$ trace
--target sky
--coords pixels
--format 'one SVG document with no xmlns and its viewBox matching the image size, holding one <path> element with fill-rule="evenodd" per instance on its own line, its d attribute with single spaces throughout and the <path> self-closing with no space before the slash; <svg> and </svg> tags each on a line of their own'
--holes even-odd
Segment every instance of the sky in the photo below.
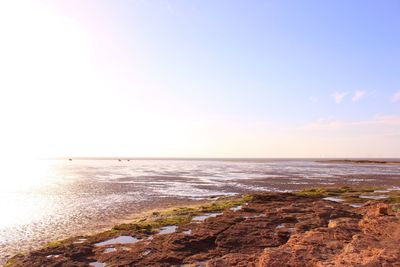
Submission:
<svg viewBox="0 0 400 267">
<path fill-rule="evenodd" d="M 74 157 L 78 156 L 99 157 L 400 157 L 400 15 L 400 2 L 396 0 L 312 1 L 269 0 L 265 1 L 177 1 L 129 0 L 109 1 L 73 0 L 35 1 L 0 1 L 0 144 L 2 157 Z"/>
</svg>

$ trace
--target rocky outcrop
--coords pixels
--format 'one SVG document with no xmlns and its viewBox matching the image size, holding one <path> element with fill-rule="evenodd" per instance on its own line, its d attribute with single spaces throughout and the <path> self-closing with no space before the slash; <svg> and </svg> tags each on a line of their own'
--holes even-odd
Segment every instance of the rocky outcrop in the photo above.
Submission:
<svg viewBox="0 0 400 267">
<path fill-rule="evenodd" d="M 204 221 L 194 220 L 181 224 L 174 233 L 164 234 L 153 234 L 142 232 L 130 233 L 141 240 L 132 244 L 115 244 L 111 246 L 96 246 L 95 243 L 106 237 L 90 237 L 87 241 L 80 243 L 74 242 L 33 252 L 28 255 L 14 258 L 13 266 L 86 266 L 91 262 L 104 263 L 108 266 L 203 266 L 207 267 L 218 266 L 280 266 L 400 266 L 400 226 L 399 213 L 394 212 L 389 205 L 376 202 L 370 202 L 360 208 L 353 208 L 345 204 L 336 203 L 313 197 L 306 197 L 289 194 L 255 194 L 252 200 L 234 209 L 226 208 L 222 215 L 206 218 Z M 114 235 L 122 235 L 117 231 Z"/>
<path fill-rule="evenodd" d="M 260 256 L 258 266 L 372 266 L 400 266 L 400 249 L 398 245 L 400 240 L 400 225 L 398 216 L 389 209 L 388 205 L 380 203 L 379 204 L 367 205 L 364 209 L 362 218 L 342 217 L 330 220 L 327 226 L 319 227 L 315 228 L 303 233 L 292 235 L 286 244 L 275 248 L 266 248 Z"/>
</svg>

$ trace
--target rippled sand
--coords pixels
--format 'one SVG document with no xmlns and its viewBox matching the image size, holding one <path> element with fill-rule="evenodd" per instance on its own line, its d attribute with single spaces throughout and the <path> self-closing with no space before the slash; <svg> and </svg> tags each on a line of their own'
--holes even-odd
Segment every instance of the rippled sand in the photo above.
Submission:
<svg viewBox="0 0 400 267">
<path fill-rule="evenodd" d="M 0 194 L 0 262 L 9 255 L 41 246 L 49 241 L 108 228 L 118 221 L 130 218 L 133 214 L 149 209 L 156 208 L 223 195 L 230 195 L 252 191 L 278 191 L 293 190 L 310 186 L 337 184 L 360 185 L 381 185 L 388 188 L 400 186 L 400 165 L 362 165 L 322 163 L 300 160 L 251 161 L 181 160 L 134 160 L 128 161 L 106 160 L 90 160 L 56 161 L 41 161 L 47 164 L 47 171 L 40 176 L 24 179 L 33 182 L 26 186 L 20 183 L 13 187 L 13 183 L 2 184 Z M 29 167 L 25 171 L 29 177 Z"/>
</svg>

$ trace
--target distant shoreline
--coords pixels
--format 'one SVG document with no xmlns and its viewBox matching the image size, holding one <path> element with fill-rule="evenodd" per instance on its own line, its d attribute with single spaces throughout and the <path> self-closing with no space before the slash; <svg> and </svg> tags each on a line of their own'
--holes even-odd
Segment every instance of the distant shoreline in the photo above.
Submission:
<svg viewBox="0 0 400 267">
<path fill-rule="evenodd" d="M 197 161 L 201 160 L 208 161 L 250 161 L 254 162 L 275 161 L 291 161 L 300 160 L 322 162 L 333 162 L 354 163 L 363 162 L 396 163 L 400 163 L 400 158 L 345 158 L 323 157 L 274 157 L 232 157 L 91 157 L 71 156 L 69 157 L 64 157 L 42 158 L 45 160 L 111 160 L 119 160 L 123 161 L 134 160 L 175 160 L 190 161 L 194 160 Z"/>
<path fill-rule="evenodd" d="M 354 164 L 400 164 L 400 161 L 379 160 L 368 160 L 350 159 L 346 159 L 344 160 L 319 160 L 316 162 L 323 163 L 337 163 Z"/>
</svg>

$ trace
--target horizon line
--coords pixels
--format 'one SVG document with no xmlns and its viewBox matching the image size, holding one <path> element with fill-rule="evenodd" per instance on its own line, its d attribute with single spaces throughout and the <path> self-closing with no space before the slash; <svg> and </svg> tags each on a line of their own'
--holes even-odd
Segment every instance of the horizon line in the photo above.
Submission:
<svg viewBox="0 0 400 267">
<path fill-rule="evenodd" d="M 336 159 L 344 160 L 348 159 L 353 160 L 360 160 L 383 159 L 400 160 L 400 157 L 322 157 L 262 157 L 136 157 L 138 156 L 133 157 L 125 156 L 121 157 L 115 156 L 64 156 L 62 157 L 50 157 L 42 158 L 40 159 L 55 160 L 70 160 L 68 159 L 77 160 L 119 160 L 117 159 L 124 160 L 281 160 L 310 159 L 310 160 L 317 159 L 324 159 L 328 160 L 331 159 L 338 160 Z"/>
</svg>

